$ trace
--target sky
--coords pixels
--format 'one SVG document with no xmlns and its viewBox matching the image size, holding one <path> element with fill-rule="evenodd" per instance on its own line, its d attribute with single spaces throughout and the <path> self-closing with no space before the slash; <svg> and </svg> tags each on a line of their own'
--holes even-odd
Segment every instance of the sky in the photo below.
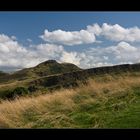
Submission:
<svg viewBox="0 0 140 140">
<path fill-rule="evenodd" d="M 140 12 L 0 12 L 0 70 L 5 71 L 14 71 L 25 68 L 33 67 L 42 62 L 50 59 L 54 59 L 60 62 L 65 62 L 72 63 L 84 69 L 89 68 L 104 66 L 108 66 L 127 63 L 131 64 L 140 62 Z"/>
</svg>

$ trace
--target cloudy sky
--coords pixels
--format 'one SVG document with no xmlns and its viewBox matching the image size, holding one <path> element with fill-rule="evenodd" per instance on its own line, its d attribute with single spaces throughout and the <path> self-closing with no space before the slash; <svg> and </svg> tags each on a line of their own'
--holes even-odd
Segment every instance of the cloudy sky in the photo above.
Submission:
<svg viewBox="0 0 140 140">
<path fill-rule="evenodd" d="M 5 71 L 13 71 L 18 70 L 24 68 L 32 67 L 42 62 L 50 59 L 54 59 L 60 62 L 66 62 L 73 63 L 77 65 L 82 68 L 88 68 L 128 63 L 136 63 L 140 62 L 140 12 L 0 12 L 0 70 Z"/>
</svg>

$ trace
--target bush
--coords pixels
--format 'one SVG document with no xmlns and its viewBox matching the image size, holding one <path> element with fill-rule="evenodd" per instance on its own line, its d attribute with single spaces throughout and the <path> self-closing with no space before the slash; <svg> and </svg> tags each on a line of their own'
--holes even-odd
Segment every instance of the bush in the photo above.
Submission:
<svg viewBox="0 0 140 140">
<path fill-rule="evenodd" d="M 35 85 L 31 86 L 29 86 L 28 89 L 29 92 L 34 92 L 39 88 L 35 87 Z"/>
<path fill-rule="evenodd" d="M 12 92 L 14 96 L 17 95 L 23 95 L 28 93 L 28 90 L 26 88 L 22 87 L 19 87 L 15 88 Z"/>
<path fill-rule="evenodd" d="M 12 91 L 8 90 L 3 90 L 5 91 L 0 91 L 0 98 L 4 99 L 9 98 L 12 96 Z"/>
<path fill-rule="evenodd" d="M 18 87 L 13 90 L 6 90 L 1 92 L 0 95 L 1 98 L 5 99 L 9 98 L 7 99 L 12 99 L 16 97 L 17 96 L 28 94 L 28 90 L 26 88 L 22 87 Z"/>
</svg>

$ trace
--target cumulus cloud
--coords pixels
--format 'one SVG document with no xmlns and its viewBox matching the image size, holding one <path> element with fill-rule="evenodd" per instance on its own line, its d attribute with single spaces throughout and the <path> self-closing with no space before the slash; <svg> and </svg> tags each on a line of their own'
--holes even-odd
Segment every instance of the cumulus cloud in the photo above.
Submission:
<svg viewBox="0 0 140 140">
<path fill-rule="evenodd" d="M 20 45 L 19 45 L 17 41 L 13 41 L 15 40 L 15 38 L 6 36 L 7 35 L 2 34 L 1 36 L 0 34 L 0 67 L 21 67 L 22 61 L 21 63 L 18 59 L 18 57 L 22 57 L 22 56 L 27 53 L 27 50 L 23 47 Z M 20 55 L 21 53 L 22 55 Z"/>
<path fill-rule="evenodd" d="M 133 46 L 126 42 L 121 42 L 117 44 L 117 45 L 105 47 L 105 48 L 100 47 L 96 48 L 91 48 L 83 53 L 85 53 L 85 54 L 82 58 L 80 62 L 81 67 L 94 67 L 110 65 L 120 64 L 125 63 L 125 64 L 130 63 L 136 63 L 140 62 L 140 48 L 138 47 Z"/>
<path fill-rule="evenodd" d="M 135 47 L 125 42 L 121 42 L 119 43 L 115 46 L 113 46 L 106 48 L 106 52 L 111 53 L 113 53 L 111 54 L 115 56 L 114 57 L 115 61 L 120 62 L 122 61 L 126 63 L 132 62 L 137 63 L 135 62 L 140 62 L 140 48 Z"/>
<path fill-rule="evenodd" d="M 61 56 L 60 59 L 61 62 L 67 62 L 72 63 L 79 66 L 80 64 L 80 62 L 81 58 L 77 52 L 68 52 L 64 51 Z"/>
<path fill-rule="evenodd" d="M 100 38 L 100 36 L 104 37 L 109 40 L 120 42 L 120 41 L 133 42 L 140 42 L 140 28 L 139 28 L 136 26 L 129 28 L 125 28 L 117 24 L 112 25 L 107 23 L 103 23 L 100 27 L 100 25 L 96 23 L 95 24 L 86 26 L 88 28 L 84 30 L 82 29 L 79 31 L 64 31 L 59 29 L 57 30 L 51 31 L 51 32 L 46 29 L 44 32 L 44 34 L 40 36 L 43 40 L 48 42 L 51 43 L 55 43 L 59 44 L 72 46 L 73 45 L 86 44 L 98 42 L 96 39 L 96 35 L 97 37 L 99 36 Z"/>
<path fill-rule="evenodd" d="M 117 24 L 113 25 L 110 25 L 106 23 L 105 22 L 102 26 L 102 31 L 101 35 L 105 36 L 105 37 L 114 41 L 127 41 L 129 42 L 140 41 L 140 29 L 137 27 L 128 28 L 124 28 Z"/>
<path fill-rule="evenodd" d="M 91 33 L 93 33 L 98 36 L 99 35 L 101 34 L 102 30 L 102 28 L 96 23 L 92 25 L 88 25 L 87 27 L 87 31 Z"/>
<path fill-rule="evenodd" d="M 97 24 L 89 25 L 87 27 L 87 31 L 96 35 L 97 36 L 104 36 L 106 39 L 114 41 L 120 41 L 135 42 L 140 42 L 140 29 L 137 27 L 125 28 L 121 26 L 118 24 L 113 25 L 105 23 L 102 24 L 102 26 L 100 26 L 96 23 Z"/>
<path fill-rule="evenodd" d="M 50 32 L 46 29 L 44 32 L 44 34 L 40 36 L 42 39 L 48 42 L 53 43 L 59 43 L 64 45 L 68 45 L 72 46 L 73 45 L 86 44 L 95 42 L 96 38 L 95 40 L 95 36 L 94 34 L 89 32 L 85 30 L 75 31 L 67 31 L 57 30 Z"/>
</svg>

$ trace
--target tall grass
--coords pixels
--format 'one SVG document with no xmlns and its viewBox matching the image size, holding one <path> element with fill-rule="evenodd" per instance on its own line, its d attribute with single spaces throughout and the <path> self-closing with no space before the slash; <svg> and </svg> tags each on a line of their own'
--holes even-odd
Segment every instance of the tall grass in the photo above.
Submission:
<svg viewBox="0 0 140 140">
<path fill-rule="evenodd" d="M 0 104 L 0 127 L 5 128 L 65 128 L 95 128 L 114 127 L 117 126 L 115 123 L 113 127 L 109 122 L 114 121 L 116 116 L 117 119 L 121 114 L 123 119 L 123 114 L 127 115 L 127 112 L 132 106 L 136 104 L 140 106 L 139 102 L 140 100 L 139 96 L 140 82 L 140 77 L 134 77 L 130 76 L 120 77 L 116 79 L 112 76 L 108 75 L 100 78 L 90 79 L 86 85 L 80 85 L 80 87 L 72 89 L 61 89 L 52 93 L 48 94 L 49 93 L 41 95 L 41 90 L 37 97 L 21 97 L 17 98 L 13 101 L 3 100 Z M 140 126 L 140 122 L 135 122 L 137 123 L 136 127 Z M 127 126 L 127 127 L 131 127 L 131 124 Z M 137 95 L 135 93 L 137 89 Z"/>
</svg>

